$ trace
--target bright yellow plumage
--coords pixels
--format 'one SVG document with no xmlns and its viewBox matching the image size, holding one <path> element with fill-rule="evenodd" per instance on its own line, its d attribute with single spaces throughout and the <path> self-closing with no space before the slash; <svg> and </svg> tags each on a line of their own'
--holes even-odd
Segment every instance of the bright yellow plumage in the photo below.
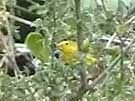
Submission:
<svg viewBox="0 0 135 101">
<path fill-rule="evenodd" d="M 61 51 L 60 57 L 62 61 L 64 61 L 66 63 L 72 63 L 77 61 L 76 58 L 76 56 L 75 55 L 78 49 L 76 43 L 72 41 L 63 41 L 59 43 L 58 42 L 58 46 L 57 44 L 59 50 Z"/>
<path fill-rule="evenodd" d="M 61 60 L 66 63 L 71 64 L 79 63 L 81 59 L 82 60 L 83 60 L 85 64 L 89 65 L 93 64 L 97 62 L 97 60 L 92 54 L 88 53 L 86 53 L 78 52 L 77 43 L 70 40 L 66 40 L 68 41 L 62 41 L 57 44 L 58 48 L 61 52 L 60 57 Z"/>
</svg>

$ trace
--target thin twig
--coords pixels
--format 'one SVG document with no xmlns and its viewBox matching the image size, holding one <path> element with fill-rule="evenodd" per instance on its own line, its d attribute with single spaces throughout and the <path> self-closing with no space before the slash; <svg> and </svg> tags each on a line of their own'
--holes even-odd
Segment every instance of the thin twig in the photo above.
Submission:
<svg viewBox="0 0 135 101">
<path fill-rule="evenodd" d="M 79 99 L 83 94 L 87 86 L 87 83 L 86 72 L 85 68 L 83 64 L 84 64 L 83 61 L 80 60 L 80 63 L 76 65 L 79 69 L 80 70 L 80 74 L 81 80 L 80 81 L 80 85 L 77 90 L 78 90 L 75 95 L 71 96 L 69 99 L 69 101 L 78 101 L 78 97 Z M 82 28 L 80 16 L 81 12 L 80 11 L 80 7 L 81 3 L 80 5 L 80 0 L 74 0 L 75 4 L 76 17 L 77 21 L 77 26 L 76 24 L 77 28 L 77 39 L 78 51 L 81 51 L 81 47 L 83 38 L 82 32 Z"/>
<path fill-rule="evenodd" d="M 123 82 L 124 76 L 124 67 L 123 69 L 124 64 L 123 61 L 124 63 L 125 51 L 124 53 L 124 48 L 125 40 L 127 39 L 122 39 L 122 35 L 121 37 L 119 34 L 117 35 L 119 39 L 121 41 L 120 48 L 121 53 L 120 51 L 121 57 L 120 66 L 121 72 L 120 70 L 121 74 L 120 76 L 122 77 L 120 77 Z"/>
<path fill-rule="evenodd" d="M 35 23 L 31 22 L 32 21 L 26 20 L 24 19 L 10 14 L 9 12 L 5 11 L 3 15 L 1 16 L 5 16 L 11 19 L 12 20 L 13 20 L 26 24 L 30 26 L 36 26 Z M 5 19 L 5 18 L 4 17 L 4 19 Z"/>
<path fill-rule="evenodd" d="M 111 36 L 103 36 L 100 38 L 98 38 L 99 41 L 108 42 L 109 41 Z M 124 38 L 124 37 L 121 39 L 125 40 L 124 45 L 125 48 L 132 40 L 131 38 Z M 113 44 L 120 45 L 121 43 L 121 41 L 117 38 L 119 37 L 115 37 L 112 41 Z M 135 46 L 135 44 L 133 44 L 133 49 Z"/>
<path fill-rule="evenodd" d="M 105 6 L 104 0 L 101 0 L 102 6 L 106 16 L 108 16 L 108 12 Z"/>
<path fill-rule="evenodd" d="M 131 22 L 135 20 L 135 16 L 131 17 L 125 24 L 127 24 L 127 25 L 131 23 Z"/>
<path fill-rule="evenodd" d="M 106 46 L 107 49 L 111 44 L 116 36 L 116 34 L 117 36 L 116 31 L 111 37 L 108 42 Z"/>
<path fill-rule="evenodd" d="M 8 14 L 8 17 L 14 20 L 28 25 L 32 26 L 36 26 L 34 23 L 28 20 L 26 20 L 16 16 Z"/>
<path fill-rule="evenodd" d="M 31 0 L 25 0 L 28 2 L 32 4 L 32 5 L 36 5 L 37 3 Z"/>
<path fill-rule="evenodd" d="M 1 69 L 3 65 L 5 60 L 6 60 L 6 58 L 5 53 L 0 61 L 0 67 Z"/>
<path fill-rule="evenodd" d="M 54 30 L 52 34 L 51 45 L 51 65 L 53 68 L 54 62 L 54 57 L 55 47 L 54 46 L 55 42 L 56 28 L 57 24 L 56 23 L 56 7 L 55 9 L 56 5 L 56 1 L 53 1 L 52 5 L 49 5 L 52 7 L 53 5 L 53 25 L 54 29 L 52 30 Z"/>
<path fill-rule="evenodd" d="M 78 51 L 81 51 L 81 47 L 83 39 L 82 31 L 82 27 L 81 23 L 82 25 L 81 18 L 81 9 L 80 11 L 81 7 L 80 4 L 81 6 L 81 0 L 74 0 L 75 4 L 75 9 L 76 15 L 77 23 L 76 27 L 77 25 L 77 39 Z M 79 64 L 80 68 L 81 82 L 81 88 L 80 86 L 79 90 L 83 90 L 87 84 L 86 81 L 87 81 L 86 78 L 86 72 L 83 61 L 79 61 L 82 63 Z"/>
<path fill-rule="evenodd" d="M 77 22 L 77 38 L 78 50 L 81 51 L 81 46 L 83 37 L 82 39 L 82 31 L 81 33 L 82 29 L 82 28 L 80 16 L 81 12 L 80 11 L 80 0 L 74 0 L 75 4 L 75 9 Z"/>
</svg>

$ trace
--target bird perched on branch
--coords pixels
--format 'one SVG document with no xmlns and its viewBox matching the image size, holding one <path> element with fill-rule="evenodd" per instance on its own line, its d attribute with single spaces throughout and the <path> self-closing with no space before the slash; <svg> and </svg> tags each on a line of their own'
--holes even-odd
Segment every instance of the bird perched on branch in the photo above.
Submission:
<svg viewBox="0 0 135 101">
<path fill-rule="evenodd" d="M 57 45 L 57 47 L 59 51 L 59 52 L 60 53 L 56 52 L 56 58 L 57 58 L 61 61 L 66 64 L 73 65 L 75 65 L 81 62 L 83 62 L 84 66 L 88 72 L 88 76 L 89 74 L 88 78 L 91 80 L 94 80 L 103 70 L 102 63 L 99 58 L 97 58 L 96 54 L 96 50 L 92 48 L 91 48 L 88 38 L 87 38 L 83 40 L 82 47 L 81 45 L 82 51 L 80 51 L 82 52 L 78 51 L 78 47 L 76 42 L 74 41 L 68 40 L 60 41 Z"/>
<path fill-rule="evenodd" d="M 78 51 L 77 43 L 73 41 L 69 40 L 65 40 L 60 42 L 57 44 L 57 46 L 59 51 L 60 51 L 59 55 L 59 59 L 65 63 L 68 64 L 75 64 L 80 62 L 81 61 L 85 62 L 84 63 L 84 64 L 89 65 L 91 65 L 97 63 L 98 60 L 95 58 L 95 56 L 88 52 L 86 53 Z M 89 49 L 91 49 L 90 47 Z"/>
</svg>

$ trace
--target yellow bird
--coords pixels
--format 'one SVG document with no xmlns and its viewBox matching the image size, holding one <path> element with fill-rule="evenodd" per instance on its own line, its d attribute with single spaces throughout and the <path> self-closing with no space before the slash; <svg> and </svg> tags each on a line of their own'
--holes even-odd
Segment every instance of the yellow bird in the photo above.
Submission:
<svg viewBox="0 0 135 101">
<path fill-rule="evenodd" d="M 86 53 L 80 52 L 78 50 L 77 43 L 73 41 L 69 40 L 65 40 L 67 41 L 62 41 L 57 44 L 58 50 L 60 50 L 60 57 L 61 61 L 65 62 L 63 63 L 72 64 L 79 63 L 81 59 L 86 65 L 91 65 L 96 63 L 97 61 L 98 60 L 94 57 L 95 56 L 89 53 L 90 52 Z"/>
</svg>

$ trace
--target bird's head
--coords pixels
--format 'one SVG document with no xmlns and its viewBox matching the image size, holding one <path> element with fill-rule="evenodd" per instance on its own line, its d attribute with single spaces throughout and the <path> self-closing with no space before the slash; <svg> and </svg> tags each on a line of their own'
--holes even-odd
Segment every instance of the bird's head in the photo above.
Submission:
<svg viewBox="0 0 135 101">
<path fill-rule="evenodd" d="M 67 41 L 62 41 L 57 44 L 58 49 L 63 52 L 66 53 L 73 51 L 76 51 L 77 50 L 77 46 L 76 42 L 69 40 L 65 40 Z"/>
</svg>

